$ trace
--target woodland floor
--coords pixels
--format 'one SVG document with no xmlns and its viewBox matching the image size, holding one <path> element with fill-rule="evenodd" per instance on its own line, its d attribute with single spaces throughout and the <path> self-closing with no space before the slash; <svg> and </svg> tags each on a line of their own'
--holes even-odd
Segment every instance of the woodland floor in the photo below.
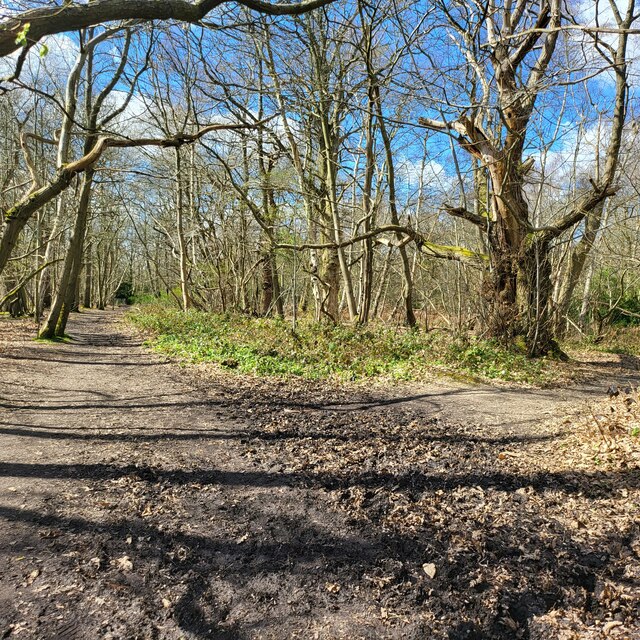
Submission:
<svg viewBox="0 0 640 640">
<path fill-rule="evenodd" d="M 640 638 L 640 463 L 635 454 L 595 458 L 592 441 L 584 445 L 577 416 L 586 400 L 603 398 L 608 384 L 640 381 L 637 359 L 608 356 L 572 365 L 581 369 L 583 382 L 570 388 L 541 390 L 483 387 L 448 381 L 412 387 L 346 387 L 245 378 L 172 364 L 142 348 L 140 339 L 122 325 L 119 312 L 89 312 L 75 316 L 69 328 L 73 342 L 34 343 L 27 323 L 0 320 L 0 638 L 83 639 L 309 638 L 506 639 Z"/>
</svg>

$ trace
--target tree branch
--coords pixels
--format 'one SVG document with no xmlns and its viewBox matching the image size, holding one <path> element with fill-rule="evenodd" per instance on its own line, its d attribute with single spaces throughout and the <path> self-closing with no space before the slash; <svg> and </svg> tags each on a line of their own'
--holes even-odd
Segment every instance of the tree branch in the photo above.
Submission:
<svg viewBox="0 0 640 640">
<path fill-rule="evenodd" d="M 462 207 L 454 207 L 446 205 L 442 208 L 445 212 L 452 216 L 464 219 L 485 230 L 487 229 L 487 218 L 476 214 Z"/>
<path fill-rule="evenodd" d="M 63 260 L 65 258 L 57 258 L 41 265 L 30 273 L 14 287 L 1 298 L 0 299 L 0 308 L 4 306 L 8 302 L 33 278 L 46 268 L 54 264 Z"/>
<path fill-rule="evenodd" d="M 616 194 L 618 188 L 613 186 L 609 186 L 603 189 L 594 188 L 590 193 L 583 197 L 579 203 L 569 212 L 565 215 L 559 218 L 554 224 L 533 230 L 533 233 L 540 235 L 543 239 L 548 241 L 557 237 L 562 233 L 581 221 L 597 206 L 606 199 Z"/>
<path fill-rule="evenodd" d="M 523 41 L 513 53 L 509 57 L 509 63 L 512 68 L 517 68 L 525 58 L 533 49 L 544 30 L 549 25 L 550 19 L 550 5 L 542 7 L 536 21 L 535 27 L 526 34 Z"/>
<path fill-rule="evenodd" d="M 173 20 L 189 23 L 198 23 L 215 8 L 234 0 L 199 0 L 193 3 L 186 0 L 96 0 L 88 4 L 81 4 L 73 2 L 66 3 L 62 6 L 49 6 L 23 11 L 0 22 L 0 56 L 7 56 L 20 47 L 15 38 L 27 27 L 26 38 L 27 43 L 30 47 L 45 36 L 82 29 L 102 23 L 131 20 Z M 305 0 L 299 3 L 289 3 L 277 4 L 260 0 L 235 0 L 239 4 L 253 10 L 270 15 L 298 15 L 333 2 L 333 0 Z"/>
<path fill-rule="evenodd" d="M 488 261 L 488 256 L 474 252 L 459 246 L 440 245 L 429 242 L 422 234 L 408 227 L 390 224 L 378 228 L 339 243 L 328 243 L 276 244 L 274 248 L 296 250 L 314 250 L 343 248 L 373 237 L 386 233 L 404 234 L 416 243 L 421 252 L 432 257 L 463 262 L 485 266 Z"/>
<path fill-rule="evenodd" d="M 57 196 L 70 185 L 74 177 L 92 167 L 102 156 L 108 148 L 124 148 L 150 146 L 166 148 L 175 148 L 195 142 L 212 131 L 245 129 L 260 126 L 271 118 L 252 124 L 215 124 L 207 126 L 193 134 L 182 134 L 168 138 L 154 138 L 126 139 L 107 136 L 101 136 L 91 150 L 79 159 L 60 168 L 53 180 L 38 189 L 30 191 L 4 214 L 6 224 L 0 244 L 0 274 L 5 267 L 18 236 L 33 214 Z"/>
</svg>

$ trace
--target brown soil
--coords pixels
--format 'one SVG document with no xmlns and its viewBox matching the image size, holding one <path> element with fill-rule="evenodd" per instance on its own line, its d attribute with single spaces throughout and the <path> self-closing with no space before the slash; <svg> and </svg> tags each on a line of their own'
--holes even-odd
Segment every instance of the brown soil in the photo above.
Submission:
<svg viewBox="0 0 640 640">
<path fill-rule="evenodd" d="M 371 390 L 242 378 L 179 367 L 145 351 L 113 312 L 88 312 L 73 319 L 70 344 L 31 342 L 28 324 L 4 320 L 0 351 L 0 638 L 82 639 L 309 638 L 404 638 L 465 639 L 640 638 L 640 474 L 637 456 L 594 453 L 591 429 L 561 420 L 594 394 L 598 398 L 610 383 L 639 379 L 635 361 L 583 364 L 585 383 L 565 390 L 515 390 L 447 383 Z"/>
</svg>

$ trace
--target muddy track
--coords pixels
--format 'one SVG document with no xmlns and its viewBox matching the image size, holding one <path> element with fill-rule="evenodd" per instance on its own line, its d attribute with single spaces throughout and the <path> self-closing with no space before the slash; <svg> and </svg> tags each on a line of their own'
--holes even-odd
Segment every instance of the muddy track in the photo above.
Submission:
<svg viewBox="0 0 640 640">
<path fill-rule="evenodd" d="M 635 615 L 640 574 L 629 569 L 638 559 L 638 524 L 631 514 L 640 489 L 638 468 L 596 472 L 550 471 L 529 461 L 560 438 L 559 427 L 543 424 L 540 417 L 561 416 L 582 394 L 599 393 L 604 380 L 564 394 L 495 390 L 442 384 L 387 393 L 214 376 L 205 379 L 149 353 L 121 326 L 117 312 L 90 312 L 73 319 L 70 344 L 43 344 L 24 339 L 5 343 L 0 358 L 0 638 L 120 639 L 237 638 L 400 638 L 497 639 L 558 637 L 560 627 L 568 638 L 640 637 Z"/>
</svg>

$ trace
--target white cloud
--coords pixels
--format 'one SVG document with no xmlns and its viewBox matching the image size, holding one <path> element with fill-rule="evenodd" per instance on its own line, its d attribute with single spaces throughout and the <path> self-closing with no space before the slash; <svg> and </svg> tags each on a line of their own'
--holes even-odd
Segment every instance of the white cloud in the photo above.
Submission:
<svg viewBox="0 0 640 640">
<path fill-rule="evenodd" d="M 24 83 L 39 86 L 49 84 L 59 89 L 63 87 L 67 77 L 77 59 L 79 52 L 78 44 L 70 37 L 64 34 L 56 34 L 44 38 L 36 45 L 30 49 L 24 64 L 20 78 Z M 17 50 L 8 56 L 0 59 L 0 75 L 4 77 L 13 75 L 21 50 Z"/>
<path fill-rule="evenodd" d="M 397 177 L 400 181 L 405 183 L 409 191 L 417 191 L 421 185 L 429 192 L 439 191 L 443 193 L 449 193 L 457 186 L 457 180 L 455 176 L 450 174 L 441 163 L 435 160 L 428 160 L 423 164 L 421 160 L 414 160 L 406 158 L 396 163 L 396 171 Z"/>
<path fill-rule="evenodd" d="M 113 90 L 103 110 L 105 116 L 109 112 L 126 106 L 113 122 L 109 123 L 109 129 L 124 136 L 133 138 L 140 137 L 160 137 L 162 133 L 155 124 L 149 112 L 148 106 L 139 93 L 134 92 L 129 100 L 129 92 L 122 90 Z"/>
<path fill-rule="evenodd" d="M 617 29 L 618 27 L 611 4 L 613 2 L 621 16 L 624 17 L 628 8 L 628 0 L 601 0 L 597 2 L 593 0 L 580 0 L 577 5 L 575 16 L 579 24 L 594 27 Z M 595 49 L 592 38 L 585 33 L 573 31 L 571 35 L 571 40 L 583 48 L 589 65 L 602 70 L 599 80 L 604 83 L 611 84 L 615 81 L 615 76 L 612 70 L 608 69 L 607 63 Z M 630 62 L 629 69 L 629 83 L 633 86 L 640 86 L 640 71 L 638 67 L 640 63 L 640 36 L 636 34 L 629 35 L 627 47 L 627 58 Z M 600 33 L 599 38 L 606 43 L 615 47 L 618 41 L 618 34 Z M 632 27 L 638 26 L 636 21 Z"/>
</svg>

